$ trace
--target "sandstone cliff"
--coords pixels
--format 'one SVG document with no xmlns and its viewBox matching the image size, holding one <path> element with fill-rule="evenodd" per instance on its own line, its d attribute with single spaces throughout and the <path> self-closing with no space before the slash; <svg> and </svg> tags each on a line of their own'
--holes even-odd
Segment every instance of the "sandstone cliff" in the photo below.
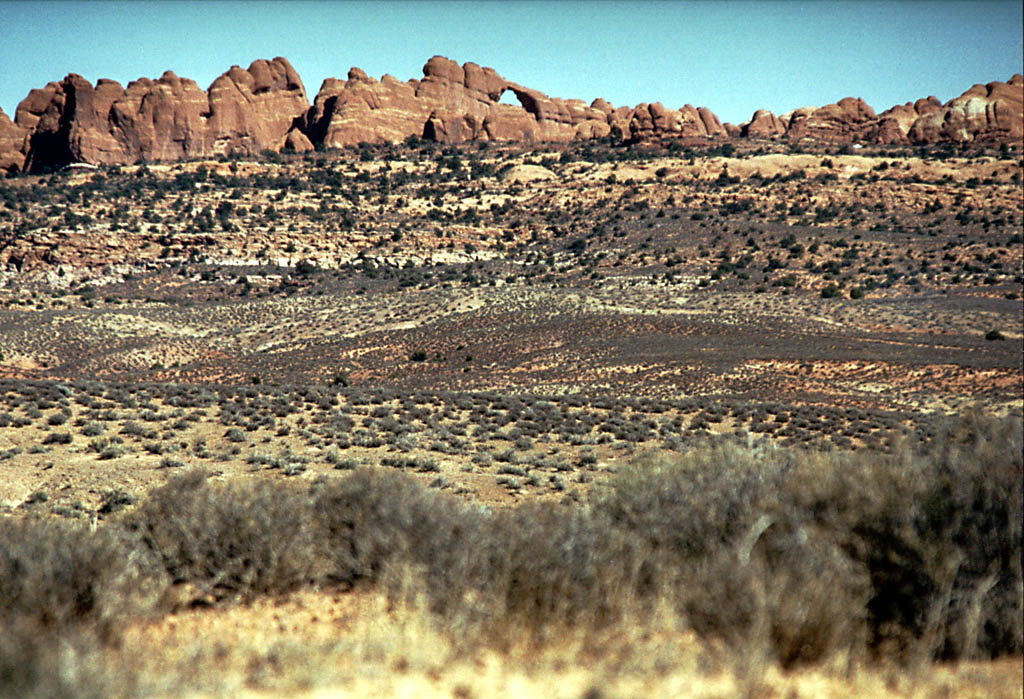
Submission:
<svg viewBox="0 0 1024 699">
<path fill-rule="evenodd" d="M 156 80 L 141 78 L 124 87 L 112 80 L 99 80 L 95 86 L 75 73 L 33 91 L 18 105 L 13 122 L 0 110 L 0 170 L 38 172 L 76 162 L 119 164 L 207 157 L 231 153 L 252 154 L 263 150 L 305 152 L 318 147 L 340 147 L 366 142 L 399 142 L 414 136 L 450 144 L 474 141 L 566 141 L 608 137 L 619 139 L 779 138 L 837 143 L 926 144 L 941 142 L 1021 142 L 1024 78 L 1017 74 L 1008 81 L 977 85 L 944 105 L 932 96 L 877 113 L 861 99 L 849 97 L 823 107 L 805 107 L 780 116 L 758 109 L 749 121 L 737 126 L 722 123 L 708 108 L 685 105 L 677 109 L 656 102 L 617 108 L 601 98 L 591 102 L 556 98 L 508 80 L 492 69 L 435 56 L 424 65 L 422 79 L 403 82 L 386 74 L 379 81 L 352 67 L 346 80 L 328 78 L 310 105 L 300 76 L 285 58 L 254 61 L 247 70 L 234 65 L 206 89 L 169 71 Z M 514 95 L 519 105 L 500 102 L 505 92 Z"/>
<path fill-rule="evenodd" d="M 975 86 L 945 104 L 932 96 L 892 107 L 878 114 L 861 99 L 849 97 L 823 107 L 804 107 L 779 117 L 766 110 L 757 110 L 749 121 L 738 126 L 740 136 L 754 138 L 786 138 L 792 140 L 808 139 L 833 143 L 932 144 L 944 142 L 963 143 L 1020 143 L 1024 136 L 1024 78 L 1017 73 L 1007 83 L 995 82 Z"/>
<path fill-rule="evenodd" d="M 931 143 L 940 141 L 967 142 L 1021 141 L 1024 136 L 1021 113 L 1024 108 L 1024 77 L 1016 73 L 1008 83 L 995 82 L 974 86 L 939 109 L 933 110 L 916 120 L 908 132 L 908 140 L 917 143 Z"/>
<path fill-rule="evenodd" d="M 276 58 L 272 61 L 257 60 L 246 71 L 236 66 L 217 78 L 206 92 L 192 80 L 180 78 L 169 70 L 157 80 L 139 79 L 125 88 L 115 81 L 101 79 L 95 87 L 76 73 L 32 92 L 17 107 L 15 125 L 31 134 L 24 148 L 24 169 L 38 171 L 72 162 L 119 164 L 210 156 L 235 150 L 253 153 L 264 149 L 281 150 L 294 121 L 304 115 L 309 107 L 302 81 L 285 58 Z"/>
<path fill-rule="evenodd" d="M 9 171 L 18 172 L 23 169 L 27 144 L 28 130 L 17 126 L 0 108 L 0 171 Z"/>
</svg>

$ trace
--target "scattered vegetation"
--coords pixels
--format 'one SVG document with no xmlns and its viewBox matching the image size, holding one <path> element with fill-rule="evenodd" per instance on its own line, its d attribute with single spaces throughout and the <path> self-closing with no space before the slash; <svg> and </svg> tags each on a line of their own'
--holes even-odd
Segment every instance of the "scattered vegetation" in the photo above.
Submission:
<svg viewBox="0 0 1024 699">
<path fill-rule="evenodd" d="M 642 456 L 628 464 L 585 504 L 528 504 L 490 512 L 418 482 L 395 468 L 358 468 L 346 476 L 301 483 L 257 479 L 218 481 L 199 470 L 174 477 L 131 509 L 92 530 L 84 523 L 39 519 L 0 519 L 0 619 L 4 627 L 0 663 L 16 692 L 60 682 L 59 676 L 39 684 L 53 658 L 35 639 L 63 635 L 113 643 L 130 619 L 165 612 L 172 600 L 221 604 L 315 585 L 378 586 L 397 602 L 420 598 L 461 648 L 483 643 L 500 649 L 524 633 L 542 643 L 572 628 L 592 629 L 597 639 L 628 624 L 657 629 L 669 607 L 672 619 L 709 639 L 723 638 L 732 648 L 793 667 L 846 656 L 860 663 L 989 657 L 1021 653 L 1022 422 L 970 416 L 944 422 L 931 443 L 890 454 L 830 454 L 726 446 L 697 448 L 672 457 Z M 92 657 L 89 672 L 105 677 L 102 660 Z"/>
</svg>

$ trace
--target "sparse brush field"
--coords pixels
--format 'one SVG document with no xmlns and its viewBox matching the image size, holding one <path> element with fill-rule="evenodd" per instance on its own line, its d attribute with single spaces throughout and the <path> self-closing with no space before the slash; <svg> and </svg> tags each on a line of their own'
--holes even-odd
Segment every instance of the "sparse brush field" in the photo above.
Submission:
<svg viewBox="0 0 1024 699">
<path fill-rule="evenodd" d="M 927 669 L 930 663 L 1021 654 L 1021 422 L 977 417 L 941 422 L 929 443 L 905 444 L 890 454 L 862 450 L 845 453 L 719 445 L 630 459 L 580 500 L 491 508 L 444 493 L 384 463 L 311 479 L 220 478 L 204 470 L 187 470 L 119 512 L 109 499 L 99 526 L 26 514 L 0 519 L 3 677 L 9 691 L 39 696 L 233 692 L 244 686 L 292 693 L 321 687 L 397 690 L 409 673 L 438 691 L 479 694 L 510 690 L 512 680 L 579 694 L 592 684 L 611 695 L 632 695 L 638 682 L 674 693 L 689 685 L 698 696 L 799 689 L 806 670 L 820 691 L 862 694 L 948 689 L 958 677 Z M 263 607 L 268 595 L 280 600 L 283 609 L 257 638 L 175 635 L 176 627 L 223 629 L 182 610 L 202 605 L 230 618 L 237 605 Z M 980 682 L 979 693 L 1011 696 L 1017 680 L 994 664 Z M 502 666 L 495 677 L 471 670 L 493 655 Z M 566 662 L 575 669 L 563 681 L 554 679 Z"/>
<path fill-rule="evenodd" d="M 296 157 L 174 164 L 8 179 L 0 190 L 0 500 L 0 696 L 348 695 L 625 697 L 648 696 L 1021 696 L 1022 602 L 1022 227 L 1021 162 L 998 150 L 804 151 L 772 141 L 738 150 L 703 144 L 572 144 L 555 148 L 369 146 Z"/>
</svg>

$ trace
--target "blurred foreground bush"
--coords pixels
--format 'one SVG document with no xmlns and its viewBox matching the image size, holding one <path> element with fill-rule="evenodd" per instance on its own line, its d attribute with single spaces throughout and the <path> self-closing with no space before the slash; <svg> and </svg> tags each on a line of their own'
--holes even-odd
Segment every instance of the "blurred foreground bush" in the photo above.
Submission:
<svg viewBox="0 0 1024 699">
<path fill-rule="evenodd" d="M 500 647 L 522 636 L 542 641 L 570 628 L 613 631 L 662 623 L 667 618 L 736 649 L 789 666 L 841 658 L 960 659 L 1022 653 L 1022 421 L 968 415 L 940 425 L 928 443 L 901 447 L 894 454 L 702 447 L 681 455 L 645 455 L 625 466 L 584 505 L 532 503 L 494 511 L 425 487 L 413 476 L 390 469 L 360 467 L 340 478 L 304 482 L 260 480 L 220 482 L 199 471 L 177 476 L 127 512 L 96 528 L 47 520 L 0 518 L 0 670 L 0 683 L 30 695 L 51 672 L 60 657 L 41 637 L 90 638 L 107 643 L 126 620 L 186 603 L 210 604 L 316 585 L 381 585 L 397 601 L 421 601 L 441 628 L 470 644 L 484 642 Z"/>
</svg>

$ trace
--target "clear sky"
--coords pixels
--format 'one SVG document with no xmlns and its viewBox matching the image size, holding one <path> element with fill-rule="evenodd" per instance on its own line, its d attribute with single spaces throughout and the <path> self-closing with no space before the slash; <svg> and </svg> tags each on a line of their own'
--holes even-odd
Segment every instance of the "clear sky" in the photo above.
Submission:
<svg viewBox="0 0 1024 699">
<path fill-rule="evenodd" d="M 818 1 L 576 2 L 438 2 L 425 0 L 409 2 L 16 2 L 0 0 L 0 107 L 10 115 L 29 90 L 75 71 L 93 82 L 106 76 L 125 84 L 139 77 L 157 77 L 168 68 L 205 86 L 235 63 L 246 68 L 253 59 L 286 56 L 302 76 L 311 102 L 325 77 L 344 77 L 352 65 L 377 78 L 386 72 L 402 80 L 422 77 L 422 65 L 435 53 L 492 67 L 508 79 L 558 97 L 592 100 L 601 96 L 617 106 L 657 101 L 675 109 L 687 103 L 710 107 L 724 121 L 743 122 L 759 107 L 782 113 L 801 106 L 827 104 L 849 95 L 862 97 L 877 111 L 930 94 L 946 102 L 974 84 L 1006 79 L 1022 69 L 1024 21 L 1020 1 Z"/>
</svg>

